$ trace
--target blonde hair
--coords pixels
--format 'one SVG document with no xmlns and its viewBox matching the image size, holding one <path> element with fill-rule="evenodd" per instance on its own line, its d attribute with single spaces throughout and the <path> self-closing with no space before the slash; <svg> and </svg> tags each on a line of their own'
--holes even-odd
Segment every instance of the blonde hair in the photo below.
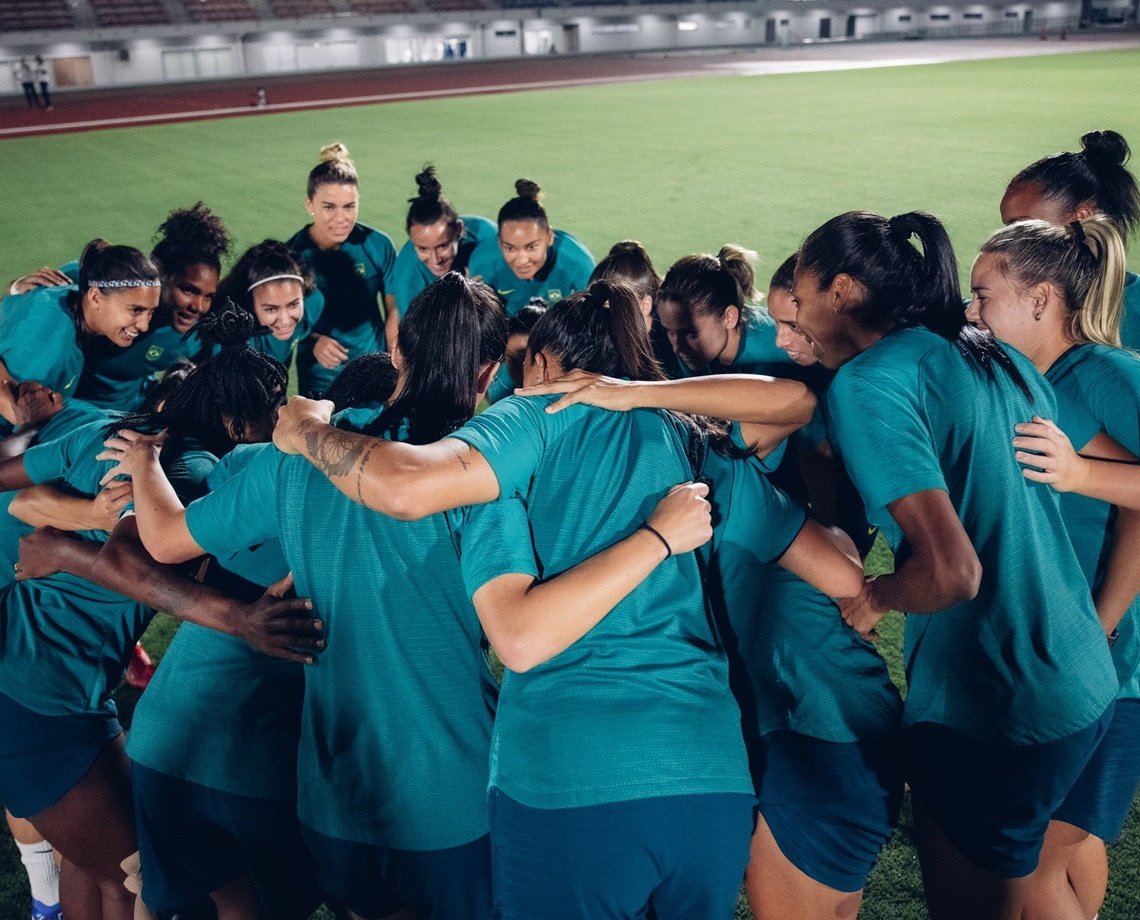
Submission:
<svg viewBox="0 0 1140 920">
<path fill-rule="evenodd" d="M 312 199 L 319 187 L 325 184 L 346 185 L 357 186 L 358 182 L 357 172 L 346 145 L 338 141 L 321 148 L 319 163 L 309 172 L 307 186 L 307 198 Z"/>
<path fill-rule="evenodd" d="M 1106 217 L 1094 217 L 1064 225 L 1037 220 L 1015 222 L 995 232 L 981 247 L 980 253 L 999 256 L 1004 276 L 1023 286 L 1049 282 L 1062 295 L 1067 311 L 1067 333 L 1072 340 L 1121 347 L 1120 331 L 1125 270 L 1125 257 L 1123 241 L 1113 222 Z"/>
</svg>

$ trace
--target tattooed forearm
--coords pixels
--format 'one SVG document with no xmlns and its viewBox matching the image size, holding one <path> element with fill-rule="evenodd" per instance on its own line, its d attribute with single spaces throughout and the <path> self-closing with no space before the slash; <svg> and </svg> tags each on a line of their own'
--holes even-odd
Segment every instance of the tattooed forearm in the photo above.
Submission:
<svg viewBox="0 0 1140 920">
<path fill-rule="evenodd" d="M 331 479 L 349 475 L 356 466 L 358 460 L 372 439 L 354 433 L 332 428 L 323 431 L 303 430 L 306 453 L 315 466 Z"/>
<path fill-rule="evenodd" d="M 366 504 L 363 494 L 363 478 L 365 469 L 375 448 L 375 443 L 371 443 L 368 447 L 357 467 L 356 488 L 358 503 L 362 505 Z"/>
</svg>

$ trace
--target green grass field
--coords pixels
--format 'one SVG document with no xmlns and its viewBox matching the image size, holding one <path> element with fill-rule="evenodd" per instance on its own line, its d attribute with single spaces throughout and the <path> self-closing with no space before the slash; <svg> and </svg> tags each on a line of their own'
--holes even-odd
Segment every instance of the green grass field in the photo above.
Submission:
<svg viewBox="0 0 1140 920">
<path fill-rule="evenodd" d="M 998 222 L 997 205 L 1007 179 L 1028 162 L 1053 150 L 1073 148 L 1084 131 L 1109 126 L 1140 145 L 1140 107 L 1121 104 L 1140 69 L 1140 50 L 789 76 L 707 78 L 395 104 L 4 141 L 5 206 L 0 216 L 0 282 L 37 266 L 71 260 L 94 235 L 148 248 L 153 230 L 169 209 L 203 199 L 227 221 L 242 248 L 269 236 L 287 237 L 305 222 L 304 178 L 322 144 L 338 139 L 347 143 L 361 172 L 363 220 L 403 240 L 402 220 L 415 173 L 424 162 L 436 162 L 447 193 L 463 212 L 494 216 L 520 175 L 542 183 L 552 221 L 582 238 L 598 257 L 619 238 L 641 238 L 662 270 L 681 255 L 735 241 L 760 251 L 763 280 L 812 228 L 840 211 L 864 208 L 893 213 L 916 209 L 932 210 L 948 224 L 966 274 L 974 250 Z M 905 820 L 871 878 L 862 916 L 874 920 L 916 920 L 926 916 L 909 828 Z M 1134 808 L 1123 842 L 1111 848 L 1112 882 L 1101 920 L 1133 920 L 1140 915 L 1140 809 Z M 26 917 L 27 902 L 10 839 L 0 843 L 0 918 Z M 881 646 L 900 682 L 901 618 L 892 617 Z M 146 640 L 154 652 L 166 647 L 172 627 L 160 617 Z"/>
</svg>

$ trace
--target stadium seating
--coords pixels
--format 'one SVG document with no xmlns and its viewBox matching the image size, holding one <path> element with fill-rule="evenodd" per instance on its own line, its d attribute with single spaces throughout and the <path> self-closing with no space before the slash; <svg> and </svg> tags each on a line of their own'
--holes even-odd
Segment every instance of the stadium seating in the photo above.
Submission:
<svg viewBox="0 0 1140 920">
<path fill-rule="evenodd" d="M 409 0 L 352 0 L 352 8 L 354 12 L 361 14 L 380 14 L 413 12 L 416 6 Z"/>
<path fill-rule="evenodd" d="M 106 26 L 159 24 L 169 22 L 169 16 L 157 0 L 89 0 L 99 25 Z"/>
<path fill-rule="evenodd" d="M 257 17 L 247 0 L 185 0 L 187 11 L 191 20 L 196 22 L 209 21 L 251 20 Z"/>
<path fill-rule="evenodd" d="M 270 5 L 275 16 L 282 18 L 297 18 L 315 16 L 329 16 L 334 15 L 336 11 L 330 0 L 270 0 Z M 187 0 L 188 3 L 194 0 Z"/>
<path fill-rule="evenodd" d="M 71 28 L 75 26 L 74 16 L 69 5 L 63 0 L 0 0 L 0 32 L 43 29 Z"/>
</svg>

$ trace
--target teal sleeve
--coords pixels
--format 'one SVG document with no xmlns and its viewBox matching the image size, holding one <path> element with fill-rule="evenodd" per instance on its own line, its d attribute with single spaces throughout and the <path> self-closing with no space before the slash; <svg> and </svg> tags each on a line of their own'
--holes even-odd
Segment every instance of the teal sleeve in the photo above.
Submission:
<svg viewBox="0 0 1140 920">
<path fill-rule="evenodd" d="M 466 443 L 481 453 L 491 466 L 499 483 L 501 498 L 508 498 L 514 494 L 527 495 L 532 478 L 544 451 L 545 406 L 552 400 L 548 398 L 520 397 L 508 397 L 474 418 L 450 436 Z"/>
<path fill-rule="evenodd" d="M 186 525 L 194 541 L 208 553 L 223 561 L 241 550 L 257 545 L 277 536 L 276 495 L 280 465 L 286 456 L 273 449 L 257 453 L 245 469 L 212 492 L 193 502 L 186 508 Z"/>
<path fill-rule="evenodd" d="M 429 283 L 424 277 L 423 264 L 417 256 L 412 243 L 409 239 L 401 248 L 397 256 L 391 281 L 388 290 L 394 298 L 398 312 L 402 315 L 406 312 L 411 302 Z"/>
<path fill-rule="evenodd" d="M 82 355 L 76 342 L 75 328 L 63 303 L 73 288 L 36 288 L 28 293 L 5 297 L 0 315 L 0 358 L 14 379 L 21 382 L 37 381 L 52 389 L 65 394 L 73 388 L 82 366 Z"/>
<path fill-rule="evenodd" d="M 502 261 L 501 253 L 497 236 L 482 239 L 472 253 L 468 267 L 468 272 L 471 278 L 481 277 L 486 283 L 494 285 L 492 279 L 495 275 Z"/>
<path fill-rule="evenodd" d="M 302 328 L 297 338 L 307 338 L 320 319 L 325 307 L 325 299 L 323 294 L 317 287 L 303 299 L 303 317 L 300 324 Z"/>
<path fill-rule="evenodd" d="M 882 368 L 878 367 L 852 368 L 842 368 L 828 392 L 828 412 L 848 470 L 865 502 L 868 513 L 886 509 L 893 501 L 918 492 L 933 489 L 948 491 L 931 436 L 916 402 L 919 384 L 913 367 Z"/>
<path fill-rule="evenodd" d="M 73 283 L 78 284 L 80 269 L 80 264 L 79 260 L 72 260 L 60 267 L 59 271 L 70 278 Z"/>
<path fill-rule="evenodd" d="M 1101 425 L 1088 409 L 1061 390 L 1056 390 L 1057 406 L 1057 417 L 1054 421 L 1069 439 L 1074 449 L 1080 452 L 1101 431 Z"/>
<path fill-rule="evenodd" d="M 169 466 L 166 470 L 167 476 L 176 493 L 183 504 L 187 504 L 206 494 L 208 477 L 218 461 L 213 454 L 200 450 L 191 450 L 183 453 L 171 461 Z"/>
<path fill-rule="evenodd" d="M 764 531 L 764 541 L 757 546 L 757 554 L 760 559 L 769 562 L 777 561 L 788 549 L 798 536 L 807 521 L 806 511 L 784 492 L 770 483 L 765 476 L 759 475 L 764 495 L 762 516 L 766 524 Z"/>
<path fill-rule="evenodd" d="M 382 276 L 384 292 L 391 292 L 394 284 L 394 272 L 397 256 L 395 247 L 390 237 L 381 231 L 374 231 L 368 238 L 367 242 L 369 255 Z"/>
<path fill-rule="evenodd" d="M 102 450 L 105 422 L 101 420 L 79 426 L 58 437 L 35 444 L 24 453 L 23 458 L 26 476 L 34 483 L 39 484 L 65 479 L 80 464 L 95 466 L 94 456 Z"/>
<path fill-rule="evenodd" d="M 1118 443 L 1135 455 L 1140 456 L 1140 358 L 1122 350 L 1111 350 L 1101 349 L 1102 360 L 1093 367 L 1094 373 L 1082 377 L 1082 384 L 1090 410 L 1100 422 L 1103 430 Z"/>
<path fill-rule="evenodd" d="M 481 587 L 496 578 L 508 574 L 520 574 L 538 578 L 539 570 L 534 553 L 525 503 L 516 495 L 507 500 L 480 506 L 470 506 L 447 513 L 460 562 L 462 578 L 469 598 Z"/>
</svg>

